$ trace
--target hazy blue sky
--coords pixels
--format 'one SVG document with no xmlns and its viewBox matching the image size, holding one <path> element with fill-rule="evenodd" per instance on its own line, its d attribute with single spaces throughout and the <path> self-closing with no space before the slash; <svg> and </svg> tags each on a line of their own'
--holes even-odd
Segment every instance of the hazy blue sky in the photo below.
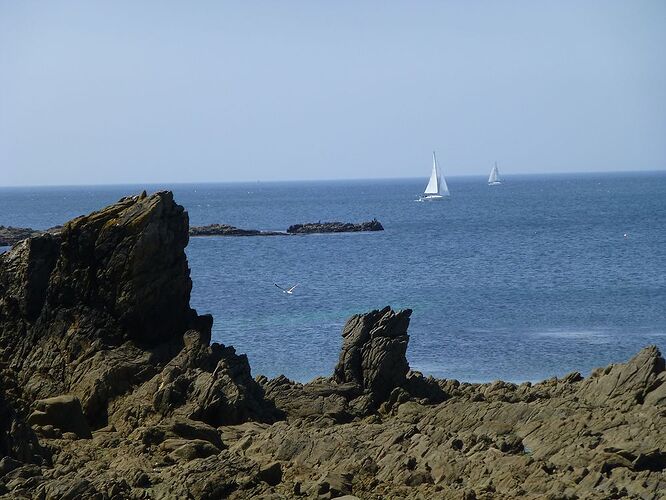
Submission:
<svg viewBox="0 0 666 500">
<path fill-rule="evenodd" d="M 148 1 L 32 1 L 0 0 L 0 185 L 313 179 L 428 176 L 432 148 L 447 174 L 487 174 L 495 159 L 504 173 L 666 169 L 666 1 L 377 1 L 154 2 Z"/>
</svg>

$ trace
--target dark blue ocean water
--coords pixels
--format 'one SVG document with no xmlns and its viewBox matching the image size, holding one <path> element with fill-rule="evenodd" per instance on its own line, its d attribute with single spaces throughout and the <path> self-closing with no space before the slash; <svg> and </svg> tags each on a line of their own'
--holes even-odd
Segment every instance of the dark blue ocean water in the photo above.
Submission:
<svg viewBox="0 0 666 500">
<path fill-rule="evenodd" d="M 377 218 L 386 226 L 383 233 L 371 233 L 243 238 L 192 238 L 187 250 L 194 284 L 192 304 L 199 311 L 214 314 L 214 339 L 248 354 L 254 374 L 280 374 L 303 381 L 332 372 L 341 344 L 340 330 L 348 315 L 388 305 L 413 308 L 408 355 L 411 366 L 427 374 L 470 381 L 507 380 L 536 380 L 577 370 L 587 373 L 595 367 L 625 360 L 648 343 L 666 347 L 666 173 L 527 176 L 507 176 L 503 186 L 490 188 L 482 177 L 450 178 L 451 200 L 438 203 L 415 203 L 425 180 L 415 180 L 46 188 L 0 188 L 0 224 L 45 228 L 106 205 L 125 195 L 161 188 L 173 189 L 178 202 L 187 208 L 192 224 L 227 223 L 248 228 L 283 230 L 292 223 L 325 220 L 359 221 Z M 272 283 L 300 284 L 293 296 L 285 296 Z"/>
</svg>

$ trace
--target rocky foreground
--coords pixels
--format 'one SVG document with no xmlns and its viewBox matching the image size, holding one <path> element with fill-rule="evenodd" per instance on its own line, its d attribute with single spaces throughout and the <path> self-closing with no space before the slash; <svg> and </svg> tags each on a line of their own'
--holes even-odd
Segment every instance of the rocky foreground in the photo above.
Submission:
<svg viewBox="0 0 666 500">
<path fill-rule="evenodd" d="M 7 498 L 75 499 L 168 498 L 361 498 L 365 499 L 432 498 L 663 498 L 666 491 L 666 373 L 664 360 L 656 347 L 647 347 L 627 363 L 601 368 L 585 379 L 577 373 L 535 384 L 470 384 L 427 378 L 410 370 L 406 358 L 410 311 L 377 310 L 350 318 L 344 328 L 340 358 L 332 376 L 301 385 L 284 377 L 252 379 L 248 359 L 230 347 L 210 342 L 212 319 L 189 308 L 191 281 L 184 249 L 188 241 L 188 216 L 167 191 L 125 199 L 100 211 L 68 222 L 57 235 L 45 234 L 25 240 L 0 257 L 0 496 Z"/>
</svg>

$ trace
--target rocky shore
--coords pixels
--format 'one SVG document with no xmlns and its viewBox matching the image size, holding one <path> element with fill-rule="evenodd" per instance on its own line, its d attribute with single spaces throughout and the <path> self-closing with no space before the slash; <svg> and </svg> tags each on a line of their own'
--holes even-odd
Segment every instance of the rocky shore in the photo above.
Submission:
<svg viewBox="0 0 666 500">
<path fill-rule="evenodd" d="M 410 370 L 406 357 L 411 311 L 386 308 L 350 317 L 343 329 L 339 361 L 332 375 L 302 385 L 283 377 L 252 377 L 247 357 L 222 344 L 211 342 L 212 316 L 199 314 L 188 305 L 192 283 L 184 249 L 188 242 L 188 215 L 168 192 L 124 198 L 98 212 L 69 221 L 58 234 L 42 234 L 20 242 L 0 258 L 0 496 L 4 498 L 77 499 L 255 498 L 470 499 L 513 498 L 663 498 L 666 490 L 666 375 L 664 359 L 656 347 L 646 347 L 628 362 L 601 368 L 586 378 L 577 373 L 535 384 L 471 384 L 430 378 Z"/>
</svg>

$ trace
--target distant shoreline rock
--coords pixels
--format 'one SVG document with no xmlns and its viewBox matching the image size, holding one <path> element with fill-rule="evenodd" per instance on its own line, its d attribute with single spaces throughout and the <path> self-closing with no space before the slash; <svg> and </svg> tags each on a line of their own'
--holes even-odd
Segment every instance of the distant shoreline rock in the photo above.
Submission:
<svg viewBox="0 0 666 500">
<path fill-rule="evenodd" d="M 321 222 L 290 225 L 286 232 L 280 231 L 265 231 L 253 229 L 245 229 L 226 224 L 211 224 L 200 226 L 190 226 L 189 231 L 189 237 L 222 236 L 231 236 L 235 237 L 242 236 L 286 236 L 298 234 L 332 233 L 351 232 L 363 232 L 384 231 L 383 225 L 376 219 L 371 221 L 356 223 L 332 222 Z M 56 234 L 62 230 L 62 226 L 55 226 L 46 230 L 37 230 L 30 228 L 26 228 L 7 226 L 0 226 L 0 247 L 7 246 L 12 246 L 25 239 L 46 234 Z"/>
<path fill-rule="evenodd" d="M 354 223 L 332 222 L 322 222 L 290 225 L 286 233 L 293 234 L 332 233 L 347 232 L 364 232 L 383 231 L 384 229 L 382 225 L 376 218 L 371 221 L 363 222 L 355 224 Z"/>
<path fill-rule="evenodd" d="M 190 228 L 189 233 L 191 237 L 208 236 L 281 236 L 301 234 L 330 233 L 353 232 L 361 232 L 384 231 L 382 224 L 376 218 L 371 221 L 357 223 L 333 222 L 323 222 L 296 224 L 289 226 L 286 232 L 274 231 L 263 231 L 252 229 L 244 229 L 225 224 L 213 224 L 202 226 L 194 226 Z"/>
<path fill-rule="evenodd" d="M 189 230 L 189 235 L 192 237 L 209 236 L 273 236 L 284 235 L 287 233 L 271 231 L 263 231 L 251 229 L 244 229 L 225 224 L 209 224 L 211 225 L 197 226 L 192 226 Z"/>
</svg>

